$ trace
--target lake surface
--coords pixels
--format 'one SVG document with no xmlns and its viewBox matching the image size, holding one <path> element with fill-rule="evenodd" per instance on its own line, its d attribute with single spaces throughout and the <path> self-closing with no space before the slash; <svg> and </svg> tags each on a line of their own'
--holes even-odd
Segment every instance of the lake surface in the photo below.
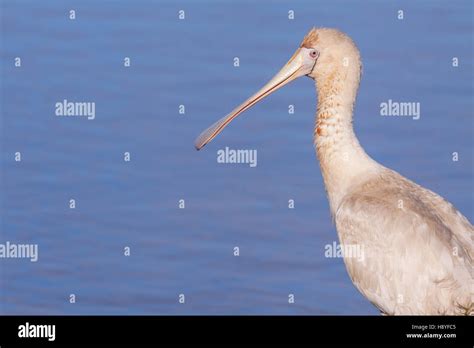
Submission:
<svg viewBox="0 0 474 348">
<path fill-rule="evenodd" d="M 0 314 L 378 314 L 377 310 L 352 286 L 341 258 L 325 258 L 325 246 L 337 241 L 312 140 L 316 101 L 313 81 L 303 77 L 254 107 L 202 151 L 196 152 L 193 146 L 195 136 L 262 86 L 291 56 L 309 29 L 314 26 L 336 27 L 348 33 L 360 47 L 364 68 L 354 122 L 361 144 L 374 159 L 447 198 L 472 222 L 473 218 L 473 5 L 471 1 L 402 1 L 395 3 L 375 1 L 178 1 L 1 1 L 1 219 L 0 242 L 37 244 L 40 252 L 37 263 L 26 259 L 0 259 Z M 421 103 L 421 119 L 380 116 L 380 103 L 390 100 Z M 95 119 L 55 116 L 55 104 L 64 100 L 95 102 Z M 258 149 L 258 166 L 217 163 L 217 151 L 227 146 L 233 149 Z M 185 20 L 179 20 L 179 10 L 185 10 Z M 130 57 L 130 67 L 124 67 L 124 57 Z M 295 20 L 288 20 L 289 11 L 294 10 Z M 21 58 L 21 67 L 15 67 L 15 57 Z M 130 162 L 124 161 L 124 152 L 130 152 Z M 289 200 L 294 199 L 295 209 L 288 209 Z M 289 293 L 294 295 L 295 303 L 288 304 Z M 234 57 L 239 57 L 240 67 L 234 67 Z M 458 67 L 452 67 L 453 57 L 458 57 Z M 185 303 L 178 303 L 180 293 L 185 295 Z M 287 112 L 290 103 L 295 109 L 294 115 Z M 185 105 L 185 114 L 179 114 L 179 105 Z M 234 247 L 239 247 L 240 256 L 234 256 Z M 396 18 L 401 8 L 405 19 Z M 70 208 L 70 199 L 75 199 L 75 209 Z M 16 152 L 21 153 L 21 161 L 15 161 Z M 130 256 L 124 256 L 126 246 L 130 248 Z M 77 18 L 68 18 L 73 8 Z M 186 209 L 178 209 L 182 198 Z"/>
</svg>

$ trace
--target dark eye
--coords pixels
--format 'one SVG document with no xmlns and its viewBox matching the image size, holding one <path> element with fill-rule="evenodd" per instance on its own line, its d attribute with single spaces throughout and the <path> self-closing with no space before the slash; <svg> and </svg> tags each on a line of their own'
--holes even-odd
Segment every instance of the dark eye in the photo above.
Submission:
<svg viewBox="0 0 474 348">
<path fill-rule="evenodd" d="M 318 53 L 317 51 L 313 49 L 314 50 L 309 51 L 311 52 L 309 53 L 311 58 L 313 58 L 313 59 L 318 57 Z"/>
</svg>

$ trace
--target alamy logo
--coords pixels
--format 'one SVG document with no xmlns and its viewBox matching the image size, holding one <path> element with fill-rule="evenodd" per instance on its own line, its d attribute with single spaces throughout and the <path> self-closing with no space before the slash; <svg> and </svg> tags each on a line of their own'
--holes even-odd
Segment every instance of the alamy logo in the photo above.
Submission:
<svg viewBox="0 0 474 348">
<path fill-rule="evenodd" d="M 325 245 L 325 254 L 324 254 L 326 258 L 355 258 L 360 262 L 364 262 L 365 256 L 362 246 L 358 244 L 337 244 L 336 242 L 332 242 L 334 243 Z"/>
<path fill-rule="evenodd" d="M 23 325 L 19 325 L 18 330 L 18 337 L 23 338 L 46 338 L 50 341 L 55 341 L 55 325 L 40 325 L 30 324 L 27 322 Z"/>
<path fill-rule="evenodd" d="M 229 149 L 229 147 L 225 147 L 225 149 L 221 149 L 217 151 L 217 163 L 240 163 L 247 164 L 252 168 L 257 166 L 257 150 L 243 149 L 239 149 L 235 150 L 233 149 Z"/>
<path fill-rule="evenodd" d="M 38 244 L 19 244 L 11 243 L 8 241 L 4 244 L 0 244 L 0 258 L 29 258 L 31 262 L 36 262 L 38 259 Z"/>
<path fill-rule="evenodd" d="M 420 102 L 395 102 L 390 99 L 386 102 L 382 102 L 380 105 L 380 116 L 393 116 L 412 117 L 413 120 L 417 120 L 421 117 Z"/>
<path fill-rule="evenodd" d="M 95 120 L 95 102 L 70 102 L 65 99 L 61 102 L 57 102 L 55 105 L 55 112 L 56 116 L 72 116 L 87 117 L 88 120 Z"/>
</svg>

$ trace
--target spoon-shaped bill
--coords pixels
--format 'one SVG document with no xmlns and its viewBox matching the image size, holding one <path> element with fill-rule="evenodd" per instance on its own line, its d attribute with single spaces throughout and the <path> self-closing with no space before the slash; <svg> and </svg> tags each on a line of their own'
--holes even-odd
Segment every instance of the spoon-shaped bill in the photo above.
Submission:
<svg viewBox="0 0 474 348">
<path fill-rule="evenodd" d="M 287 63 L 268 83 L 257 92 L 233 110 L 230 113 L 213 124 L 199 135 L 195 142 L 196 149 L 199 150 L 203 147 L 219 134 L 230 122 L 242 113 L 275 91 L 297 78 L 309 74 L 312 70 L 316 62 L 314 55 L 311 54 L 312 49 L 304 48 L 299 48 Z"/>
</svg>

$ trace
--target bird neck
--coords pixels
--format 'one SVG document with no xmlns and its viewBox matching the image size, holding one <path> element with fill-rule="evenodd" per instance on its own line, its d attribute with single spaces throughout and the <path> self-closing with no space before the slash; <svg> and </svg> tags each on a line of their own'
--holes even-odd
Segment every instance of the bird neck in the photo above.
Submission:
<svg viewBox="0 0 474 348">
<path fill-rule="evenodd" d="M 316 76 L 316 86 L 318 94 L 318 103 L 316 121 L 314 132 L 315 146 L 332 213 L 335 214 L 342 200 L 352 187 L 366 178 L 369 171 L 376 169 L 377 165 L 366 153 L 361 146 L 354 132 L 352 122 L 352 115 L 360 78 L 360 68 L 354 69 L 335 70 Z"/>
</svg>

